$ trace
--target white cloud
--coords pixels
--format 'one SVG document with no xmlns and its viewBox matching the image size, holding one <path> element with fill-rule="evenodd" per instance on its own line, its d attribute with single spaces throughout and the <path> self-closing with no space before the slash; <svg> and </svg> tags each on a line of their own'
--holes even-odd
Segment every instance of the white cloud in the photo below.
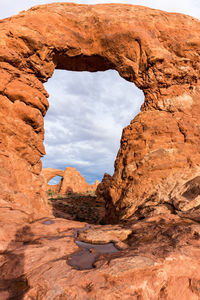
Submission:
<svg viewBox="0 0 200 300">
<path fill-rule="evenodd" d="M 138 112 L 143 101 L 143 93 L 131 83 L 126 81 L 120 77 L 116 71 L 111 71 L 91 73 L 87 72 L 73 72 L 56 70 L 53 76 L 45 86 L 50 94 L 50 108 L 47 114 L 45 122 L 45 143 L 47 155 L 43 162 L 44 166 L 53 167 L 64 169 L 67 166 L 72 166 L 77 168 L 81 173 L 85 175 L 88 181 L 94 181 L 101 178 L 105 172 L 112 173 L 114 162 L 119 146 L 120 137 L 123 127 L 129 124 L 129 123 Z"/>
</svg>

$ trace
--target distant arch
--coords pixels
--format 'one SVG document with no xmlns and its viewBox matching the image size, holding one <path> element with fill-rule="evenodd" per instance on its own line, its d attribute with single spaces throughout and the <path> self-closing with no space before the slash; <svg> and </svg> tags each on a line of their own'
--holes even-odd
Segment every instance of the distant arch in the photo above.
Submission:
<svg viewBox="0 0 200 300">
<path fill-rule="evenodd" d="M 56 176 L 60 176 L 62 179 L 64 175 L 64 171 L 62 170 L 51 168 L 44 168 L 41 173 L 44 177 L 47 183 Z"/>
</svg>

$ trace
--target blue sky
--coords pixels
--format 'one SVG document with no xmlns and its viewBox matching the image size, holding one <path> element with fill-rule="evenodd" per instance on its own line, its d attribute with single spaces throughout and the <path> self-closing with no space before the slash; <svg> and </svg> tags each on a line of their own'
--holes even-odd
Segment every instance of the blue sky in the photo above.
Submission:
<svg viewBox="0 0 200 300">
<path fill-rule="evenodd" d="M 64 168 L 68 166 L 76 167 L 86 179 L 90 183 L 98 179 L 100 180 L 105 172 L 112 174 L 114 162 L 119 146 L 122 130 L 134 117 L 139 112 L 140 107 L 144 100 L 143 93 L 131 83 L 126 81 L 115 71 L 111 70 L 104 72 L 98 72 L 94 73 L 86 72 L 73 72 L 60 70 L 56 70 L 53 76 L 45 86 L 50 95 L 50 108 L 45 119 L 45 132 L 46 138 L 45 143 L 47 155 L 43 162 L 46 167 Z M 57 82 L 56 90 L 54 83 Z"/>
<path fill-rule="evenodd" d="M 43 159 L 43 167 L 49 167 L 63 169 L 68 166 L 76 167 L 90 184 L 97 179 L 101 180 L 104 172 L 112 174 L 114 162 L 119 146 L 122 130 L 134 117 L 139 111 L 140 107 L 144 100 L 143 93 L 131 83 L 126 81 L 118 75 L 116 71 L 111 70 L 104 72 L 88 73 L 90 72 L 74 72 L 59 70 L 55 70 L 53 77 L 44 85 L 50 95 L 49 101 L 50 107 L 45 118 L 45 143 L 46 155 Z M 98 1 L 90 0 L 88 1 L 62 1 L 63 2 L 71 2 L 83 4 L 110 3 L 126 3 L 138 5 L 142 5 L 171 12 L 178 12 L 188 14 L 200 19 L 200 0 L 161 0 L 105 1 Z M 5 18 L 36 5 L 44 4 L 61 1 L 41 0 L 0 0 L 0 18 Z"/>
</svg>

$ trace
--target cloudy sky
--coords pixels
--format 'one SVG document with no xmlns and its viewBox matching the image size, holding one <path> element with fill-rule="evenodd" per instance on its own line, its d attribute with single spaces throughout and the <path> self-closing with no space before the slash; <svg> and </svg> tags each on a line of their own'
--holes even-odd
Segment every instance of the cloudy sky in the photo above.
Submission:
<svg viewBox="0 0 200 300">
<path fill-rule="evenodd" d="M 53 77 L 44 85 L 50 95 L 49 101 L 50 107 L 45 118 L 45 141 L 46 155 L 43 159 L 43 167 L 49 167 L 63 169 L 68 166 L 76 167 L 90 184 L 98 178 L 100 181 L 105 172 L 112 174 L 114 162 L 119 146 L 122 129 L 130 122 L 139 111 L 144 99 L 143 93 L 131 83 L 127 82 L 119 76 L 117 72 L 112 70 L 104 72 L 88 73 L 90 72 L 74 72 L 59 70 L 55 70 Z M 171 12 L 178 12 L 188 14 L 200 19 L 200 0 L 132 0 L 126 1 L 120 0 L 108 1 L 110 0 L 67 1 L 45 0 L 0 0 L 0 19 L 11 16 L 36 5 L 45 4 L 55 2 L 71 2 L 83 4 L 110 3 L 126 3 L 138 5 L 142 5 Z M 55 178 L 52 184 L 59 180 Z"/>
</svg>

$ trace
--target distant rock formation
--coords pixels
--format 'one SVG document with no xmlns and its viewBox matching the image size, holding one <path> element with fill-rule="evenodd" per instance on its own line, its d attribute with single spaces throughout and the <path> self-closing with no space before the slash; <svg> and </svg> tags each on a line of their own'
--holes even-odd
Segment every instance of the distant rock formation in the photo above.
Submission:
<svg viewBox="0 0 200 300">
<path fill-rule="evenodd" d="M 64 173 L 65 171 L 53 168 L 43 168 L 41 174 L 44 176 L 47 183 L 56 176 L 58 176 L 63 177 L 64 175 Z"/>
<path fill-rule="evenodd" d="M 112 176 L 109 174 L 105 173 L 101 183 L 100 182 L 96 191 L 98 197 L 100 198 L 103 197 L 101 198 L 106 198 L 110 195 L 108 193 L 107 195 L 108 189 L 110 186 L 112 180 Z"/>
<path fill-rule="evenodd" d="M 95 183 L 91 184 L 91 189 L 92 191 L 96 191 L 97 188 L 100 183 L 100 181 L 98 180 L 96 180 Z"/>
<path fill-rule="evenodd" d="M 76 168 L 67 167 L 64 171 L 56 169 L 50 168 L 44 168 L 42 171 L 42 175 L 44 176 L 46 183 L 46 190 L 48 191 L 49 189 L 54 191 L 60 194 L 61 195 L 65 195 L 69 193 L 83 193 L 95 191 L 100 181 L 96 180 L 94 184 L 90 185 L 86 182 L 84 177 L 80 174 L 80 172 L 76 170 Z M 48 183 L 51 179 L 55 177 L 56 176 L 60 176 L 61 178 L 60 182 L 58 184 L 54 185 L 49 185 Z"/>
</svg>

